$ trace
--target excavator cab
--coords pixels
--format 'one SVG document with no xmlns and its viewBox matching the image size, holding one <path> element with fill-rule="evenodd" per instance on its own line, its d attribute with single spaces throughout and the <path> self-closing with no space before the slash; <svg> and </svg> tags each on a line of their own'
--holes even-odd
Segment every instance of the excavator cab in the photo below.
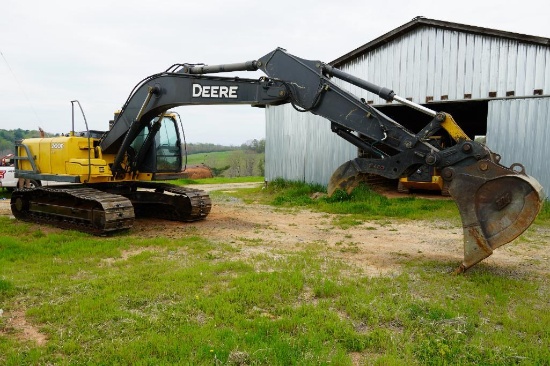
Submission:
<svg viewBox="0 0 550 366">
<path fill-rule="evenodd" d="M 156 167 L 158 172 L 173 171 L 181 171 L 182 165 L 182 154 L 181 141 L 177 123 L 174 119 L 170 118 L 164 117 L 164 122 L 161 127 L 161 129 L 157 134 L 155 141 L 155 149 Z"/>
<path fill-rule="evenodd" d="M 183 131 L 179 117 L 176 113 L 167 113 L 160 117 L 155 117 L 137 136 L 130 146 L 128 150 L 135 154 L 135 164 L 139 170 L 143 172 L 160 173 L 159 176 L 168 173 L 176 173 L 181 172 L 183 164 L 183 154 L 182 143 Z M 136 160 L 139 156 L 143 157 L 139 160 Z M 145 143 L 150 140 L 150 143 Z"/>
</svg>

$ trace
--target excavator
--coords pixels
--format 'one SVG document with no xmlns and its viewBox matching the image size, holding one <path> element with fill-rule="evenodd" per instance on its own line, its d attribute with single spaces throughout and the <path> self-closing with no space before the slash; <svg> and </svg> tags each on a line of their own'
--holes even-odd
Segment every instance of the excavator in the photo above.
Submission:
<svg viewBox="0 0 550 366">
<path fill-rule="evenodd" d="M 328 183 L 328 194 L 343 190 L 349 192 L 364 180 L 365 175 L 374 174 L 393 179 L 408 176 L 424 165 L 440 171 L 450 194 L 457 204 L 463 224 L 464 246 L 464 260 L 457 271 L 462 272 L 491 255 L 493 250 L 515 239 L 531 225 L 541 208 L 545 197 L 541 186 L 518 162 L 508 167 L 499 164 L 500 156 L 467 136 L 449 114 L 432 110 L 401 97 L 389 88 L 378 86 L 319 61 L 298 58 L 280 47 L 258 59 L 246 62 L 216 65 L 192 64 L 174 64 L 163 72 L 146 77 L 135 86 L 108 131 L 71 132 L 66 136 L 16 141 L 16 173 L 19 178 L 73 183 L 65 186 L 23 188 L 13 191 L 10 208 L 17 219 L 75 229 L 98 235 L 103 235 L 131 228 L 135 217 L 145 216 L 181 221 L 203 220 L 211 211 L 211 200 L 205 192 L 164 182 L 181 176 L 182 160 L 182 145 L 180 127 L 171 109 L 180 106 L 197 105 L 245 104 L 257 107 L 273 106 L 289 103 L 298 111 L 312 113 L 330 120 L 332 132 L 370 154 L 345 162 L 333 174 Z M 335 83 L 334 78 L 349 83 L 379 96 L 388 102 L 395 101 L 431 116 L 431 121 L 417 133 L 411 131 Z M 211 75 L 221 73 L 261 70 L 265 75 L 257 79 Z M 447 133 L 455 143 L 445 149 L 433 142 L 435 133 Z"/>
</svg>

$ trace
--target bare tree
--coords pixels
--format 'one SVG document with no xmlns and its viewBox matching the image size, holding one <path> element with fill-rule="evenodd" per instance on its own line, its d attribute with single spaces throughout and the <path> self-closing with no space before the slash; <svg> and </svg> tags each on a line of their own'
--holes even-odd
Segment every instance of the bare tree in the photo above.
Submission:
<svg viewBox="0 0 550 366">
<path fill-rule="evenodd" d="M 237 177 L 241 176 L 242 169 L 241 169 L 244 159 L 244 152 L 240 150 L 236 151 L 232 151 L 229 157 L 229 163 L 230 167 L 228 171 L 229 176 L 232 177 Z"/>
<path fill-rule="evenodd" d="M 253 176 L 254 174 L 254 170 L 256 159 L 257 154 L 250 152 L 246 153 L 245 164 L 244 175 L 247 176 Z"/>
</svg>

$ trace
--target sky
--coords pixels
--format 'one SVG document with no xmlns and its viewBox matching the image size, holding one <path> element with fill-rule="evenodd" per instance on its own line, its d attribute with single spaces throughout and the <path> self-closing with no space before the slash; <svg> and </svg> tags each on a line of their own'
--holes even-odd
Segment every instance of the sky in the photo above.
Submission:
<svg viewBox="0 0 550 366">
<path fill-rule="evenodd" d="M 169 0 L 146 1 L 140 0 L 2 0 L 0 7 L 0 128 L 37 130 L 41 126 L 47 133 L 63 133 L 71 130 L 71 99 L 81 102 L 90 129 L 106 130 L 115 110 L 120 109 L 135 85 L 146 76 L 163 71 L 175 63 L 224 64 L 258 59 L 279 46 L 298 57 L 329 62 L 408 22 L 417 16 L 550 38 L 548 19 L 550 0 L 518 2 L 465 0 L 455 2 L 395 0 L 386 2 L 363 0 L 274 1 L 216 0 L 203 1 Z M 239 145 L 249 140 L 265 138 L 265 113 L 263 109 L 239 105 L 224 106 L 188 106 L 175 109 L 182 117 L 187 142 L 206 142 L 227 145 Z M 85 130 L 84 120 L 78 113 L 75 122 L 75 131 Z M 243 72 L 232 75 L 251 78 L 261 77 L 261 72 Z"/>
</svg>

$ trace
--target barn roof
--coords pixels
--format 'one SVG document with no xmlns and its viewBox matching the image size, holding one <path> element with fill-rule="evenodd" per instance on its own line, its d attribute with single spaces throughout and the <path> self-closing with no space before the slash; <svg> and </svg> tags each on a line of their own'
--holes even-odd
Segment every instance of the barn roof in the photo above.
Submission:
<svg viewBox="0 0 550 366">
<path fill-rule="evenodd" d="M 409 22 L 375 39 L 329 63 L 336 67 L 346 63 L 403 35 L 416 29 L 423 27 L 429 27 L 480 35 L 492 36 L 502 38 L 514 40 L 525 43 L 547 46 L 550 46 L 550 39 L 548 38 L 522 34 L 487 28 L 462 24 L 426 18 L 418 16 Z"/>
</svg>

